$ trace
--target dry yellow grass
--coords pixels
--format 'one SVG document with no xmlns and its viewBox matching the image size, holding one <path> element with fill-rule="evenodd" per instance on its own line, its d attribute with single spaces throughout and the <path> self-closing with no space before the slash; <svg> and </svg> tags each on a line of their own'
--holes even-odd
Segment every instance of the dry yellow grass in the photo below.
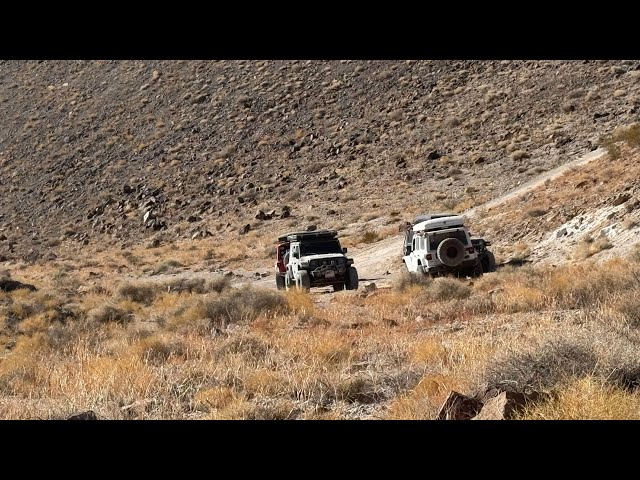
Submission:
<svg viewBox="0 0 640 480">
<path fill-rule="evenodd" d="M 583 260 L 592 256 L 602 251 L 613 247 L 606 237 L 599 237 L 595 240 L 587 239 L 579 243 L 576 247 L 575 258 L 579 260 Z"/>
<path fill-rule="evenodd" d="M 413 390 L 406 394 L 401 396 L 391 404 L 385 418 L 395 420 L 426 420 L 435 418 L 438 410 L 451 390 L 460 391 L 464 389 L 463 384 L 455 378 L 443 375 L 427 375 L 421 379 L 420 383 Z"/>
<path fill-rule="evenodd" d="M 239 398 L 237 392 L 230 388 L 226 387 L 215 387 L 213 388 L 207 388 L 197 392 L 194 397 L 194 405 L 196 409 L 208 412 L 215 410 L 224 408 Z"/>
<path fill-rule="evenodd" d="M 429 338 L 415 344 L 412 349 L 411 355 L 412 361 L 419 363 L 445 363 L 448 357 L 448 352 L 446 348 L 438 339 L 433 338 Z"/>
<path fill-rule="evenodd" d="M 520 418 L 531 420 L 640 420 L 640 394 L 629 392 L 607 384 L 598 378 L 586 377 L 574 381 L 559 391 L 556 398 L 546 403 L 527 408 Z"/>
<path fill-rule="evenodd" d="M 290 307 L 294 312 L 304 314 L 311 314 L 315 313 L 316 309 L 312 296 L 307 291 L 296 289 L 286 290 L 286 299 Z"/>
<path fill-rule="evenodd" d="M 452 279 L 440 279 L 361 296 L 356 292 L 342 292 L 330 298 L 298 291 L 279 292 L 250 289 L 155 291 L 151 299 L 124 294 L 108 275 L 96 285 L 104 290 L 76 294 L 63 288 L 0 295 L 0 344 L 5 349 L 0 361 L 0 417 L 5 418 L 58 418 L 88 408 L 107 418 L 432 418 L 450 389 L 470 394 L 486 381 L 535 378 L 539 367 L 548 388 L 566 392 L 566 400 L 537 406 L 527 414 L 539 418 L 577 418 L 587 414 L 571 403 L 570 398 L 602 398 L 590 408 L 601 417 L 623 418 L 633 414 L 635 397 L 624 388 L 625 382 L 635 381 L 637 326 L 637 292 L 640 288 L 640 259 L 607 261 L 597 270 L 588 262 L 551 268 L 506 268 L 471 283 Z M 106 305 L 121 311 L 128 321 L 111 321 L 103 310 Z M 603 388 L 576 383 L 587 371 Z M 619 402 L 619 409 L 604 410 L 607 402 Z"/>
</svg>

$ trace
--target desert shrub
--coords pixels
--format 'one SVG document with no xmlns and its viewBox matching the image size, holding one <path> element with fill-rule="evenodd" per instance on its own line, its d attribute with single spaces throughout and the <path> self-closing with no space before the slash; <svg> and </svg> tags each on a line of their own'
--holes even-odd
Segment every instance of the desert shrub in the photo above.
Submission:
<svg viewBox="0 0 640 480">
<path fill-rule="evenodd" d="M 636 291 L 617 300 L 614 305 L 614 309 L 625 317 L 630 326 L 637 328 L 640 327 L 640 296 Z"/>
<path fill-rule="evenodd" d="M 150 305 L 154 301 L 158 287 L 151 284 L 140 284 L 126 283 L 117 290 L 120 297 L 139 303 L 146 305 Z"/>
<path fill-rule="evenodd" d="M 105 304 L 90 311 L 88 317 L 91 322 L 98 323 L 113 323 L 126 324 L 131 322 L 134 317 L 131 311 L 111 304 Z"/>
<path fill-rule="evenodd" d="M 636 394 L 606 383 L 601 379 L 588 376 L 568 382 L 566 386 L 559 388 L 557 393 L 546 402 L 526 406 L 519 418 L 531 420 L 621 420 L 640 419 L 640 397 Z"/>
<path fill-rule="evenodd" d="M 470 287 L 462 281 L 453 278 L 445 277 L 435 278 L 423 291 L 423 294 L 430 300 L 442 301 L 464 299 L 469 297 L 472 291 Z"/>
<path fill-rule="evenodd" d="M 640 358 L 637 354 L 640 337 L 593 323 L 583 328 L 567 330 L 561 335 L 543 337 L 535 346 L 522 351 L 512 350 L 502 357 L 489 362 L 485 371 L 484 380 L 488 386 L 521 393 L 532 391 L 551 392 L 578 378 L 593 376 L 614 387 L 633 390 L 640 386 Z"/>
<path fill-rule="evenodd" d="M 379 235 L 377 232 L 373 231 L 365 231 L 360 239 L 361 243 L 367 243 L 365 244 L 373 243 L 379 240 Z"/>
<path fill-rule="evenodd" d="M 244 323 L 251 322 L 262 314 L 273 314 L 288 311 L 289 307 L 285 297 L 278 292 L 249 288 L 229 290 L 218 296 L 199 300 L 195 307 L 195 316 L 208 319 L 213 325 L 223 326 L 233 323 Z"/>
<path fill-rule="evenodd" d="M 394 282 L 394 288 L 399 291 L 404 291 L 413 286 L 421 286 L 425 287 L 429 285 L 434 281 L 429 275 L 415 274 L 411 273 L 405 270 L 404 269 Z"/>
<path fill-rule="evenodd" d="M 486 380 L 489 387 L 522 393 L 527 393 L 531 391 L 546 391 L 553 388 L 570 377 L 586 375 L 593 371 L 597 363 L 597 357 L 591 348 L 587 345 L 582 345 L 569 342 L 562 341 L 545 343 L 536 350 L 513 354 L 494 363 L 490 363 L 487 369 Z"/>
<path fill-rule="evenodd" d="M 135 346 L 138 354 L 143 360 L 153 364 L 162 364 L 172 357 L 184 357 L 187 352 L 187 348 L 182 340 L 158 335 L 154 335 L 149 337 L 141 339 Z"/>
<path fill-rule="evenodd" d="M 185 266 L 183 264 L 175 260 L 169 260 L 164 262 L 163 262 L 158 265 L 154 268 L 152 273 L 157 275 L 158 274 L 168 273 L 174 271 L 176 268 Z"/>
<path fill-rule="evenodd" d="M 247 354 L 249 357 L 258 359 L 264 357 L 267 353 L 269 349 L 269 345 L 262 339 L 254 335 L 249 334 L 233 337 L 227 340 L 221 345 L 217 351 L 218 355 L 223 356 L 229 354 Z"/>
<path fill-rule="evenodd" d="M 219 277 L 208 281 L 206 288 L 207 291 L 212 292 L 216 292 L 220 293 L 231 288 L 231 282 L 228 277 Z"/>
<path fill-rule="evenodd" d="M 587 238 L 581 242 L 576 246 L 575 257 L 581 260 L 588 258 L 604 250 L 612 248 L 613 246 L 606 237 L 602 236 L 595 239 Z"/>
</svg>

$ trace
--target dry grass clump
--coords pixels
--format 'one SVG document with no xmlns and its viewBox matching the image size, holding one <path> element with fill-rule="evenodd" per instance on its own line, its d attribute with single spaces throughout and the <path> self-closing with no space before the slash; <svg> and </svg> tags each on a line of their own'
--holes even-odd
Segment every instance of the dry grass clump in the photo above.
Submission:
<svg viewBox="0 0 640 480">
<path fill-rule="evenodd" d="M 640 327 L 640 290 L 635 290 L 614 301 L 613 306 L 614 310 L 622 314 L 629 326 L 635 328 Z"/>
<path fill-rule="evenodd" d="M 606 136 L 601 139 L 603 144 L 607 149 L 610 157 L 613 161 L 619 159 L 621 155 L 621 150 L 617 143 L 624 142 L 632 148 L 640 146 L 640 124 L 636 123 L 627 127 L 617 127 L 611 134 Z"/>
<path fill-rule="evenodd" d="M 209 412 L 224 408 L 233 402 L 243 399 L 234 389 L 227 387 L 214 387 L 212 388 L 206 388 L 201 390 L 195 395 L 193 400 L 194 406 L 197 410 L 201 410 L 208 413 Z"/>
<path fill-rule="evenodd" d="M 127 283 L 119 287 L 118 292 L 119 296 L 128 300 L 146 305 L 150 305 L 154 301 L 157 290 L 157 286 L 149 283 L 141 283 L 137 284 Z"/>
<path fill-rule="evenodd" d="M 574 253 L 575 258 L 579 260 L 583 260 L 592 256 L 604 250 L 612 248 L 613 246 L 606 237 L 601 236 L 596 239 L 587 238 L 579 243 L 576 247 L 575 254 Z"/>
<path fill-rule="evenodd" d="M 398 420 L 422 420 L 435 418 L 439 408 L 444 400 L 451 390 L 464 391 L 465 387 L 458 379 L 453 376 L 440 374 L 426 374 L 415 387 L 404 394 L 399 396 L 390 406 L 386 416 L 387 419 Z"/>
<path fill-rule="evenodd" d="M 366 230 L 362 235 L 359 241 L 359 243 L 363 243 L 367 244 L 377 242 L 380 238 L 380 237 L 378 233 L 374 231 Z"/>
<path fill-rule="evenodd" d="M 154 364 L 162 364 L 173 358 L 186 358 L 188 354 L 188 348 L 184 340 L 168 335 L 157 334 L 139 340 L 133 347 L 133 352 L 146 362 Z"/>
<path fill-rule="evenodd" d="M 631 290 L 640 288 L 640 264 L 627 260 L 614 259 L 597 266 L 589 263 L 556 267 L 535 267 L 505 268 L 493 275 L 481 278 L 474 282 L 473 288 L 476 294 L 471 298 L 475 300 L 479 294 L 487 294 L 494 304 L 496 312 L 506 313 L 529 312 L 553 309 L 592 309 L 606 301 L 610 301 Z"/>
<path fill-rule="evenodd" d="M 394 283 L 394 288 L 399 291 L 402 292 L 406 291 L 409 288 L 415 286 L 428 286 L 434 281 L 429 275 L 415 274 L 408 272 L 405 268 L 397 278 Z"/>
<path fill-rule="evenodd" d="M 225 277 L 219 277 L 208 281 L 204 278 L 180 278 L 158 283 L 127 283 L 119 287 L 118 291 L 118 295 L 122 298 L 148 306 L 154 302 L 160 292 L 172 292 L 196 294 L 202 294 L 212 292 L 220 293 L 231 286 L 230 280 Z"/>
<path fill-rule="evenodd" d="M 152 274 L 156 275 L 160 274 L 171 273 L 175 271 L 176 269 L 184 266 L 184 264 L 176 260 L 167 260 L 159 264 L 152 270 Z"/>
<path fill-rule="evenodd" d="M 203 278 L 181 278 L 164 282 L 160 286 L 160 288 L 168 292 L 185 292 L 198 294 L 202 294 L 211 292 L 215 292 L 219 293 L 231 287 L 231 283 L 229 278 L 220 276 L 210 280 Z"/>
<path fill-rule="evenodd" d="M 196 299 L 178 311 L 176 316 L 173 320 L 173 325 L 195 322 L 204 318 L 211 325 L 217 328 L 224 328 L 230 324 L 243 324 L 250 323 L 263 314 L 267 316 L 285 313 L 289 310 L 289 305 L 284 295 L 274 291 L 251 288 L 243 288 L 241 289 L 232 289 L 216 295 L 211 295 Z"/>
<path fill-rule="evenodd" d="M 423 295 L 427 300 L 436 301 L 440 301 L 461 300 L 467 298 L 471 295 L 472 291 L 471 287 L 463 281 L 457 279 L 445 277 L 440 277 L 434 279 L 427 287 L 423 289 Z"/>
<path fill-rule="evenodd" d="M 640 420 L 640 395 L 609 384 L 591 376 L 586 376 L 578 379 L 574 379 L 558 390 L 554 398 L 544 403 L 526 406 L 520 418 L 530 420 Z"/>
<path fill-rule="evenodd" d="M 112 323 L 123 324 L 127 324 L 133 321 L 135 317 L 133 313 L 133 309 L 128 305 L 122 306 L 110 303 L 107 303 L 90 311 L 88 314 L 89 321 L 93 323 L 104 324 Z"/>
<path fill-rule="evenodd" d="M 637 354 L 640 343 L 640 336 L 609 327 L 606 321 L 601 323 L 592 321 L 585 326 L 568 328 L 562 333 L 557 332 L 539 337 L 533 346 L 523 350 L 512 348 L 498 359 L 489 362 L 484 373 L 484 381 L 491 387 L 523 393 L 534 391 L 551 393 L 577 378 L 592 376 L 614 387 L 635 391 L 640 384 L 640 358 Z"/>
</svg>

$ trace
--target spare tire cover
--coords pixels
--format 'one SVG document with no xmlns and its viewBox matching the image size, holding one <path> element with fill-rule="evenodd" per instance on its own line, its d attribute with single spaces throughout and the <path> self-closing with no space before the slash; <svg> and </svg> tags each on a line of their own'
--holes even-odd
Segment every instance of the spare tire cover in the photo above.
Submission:
<svg viewBox="0 0 640 480">
<path fill-rule="evenodd" d="M 465 251 L 463 243 L 459 240 L 455 238 L 447 238 L 440 243 L 436 252 L 437 257 L 444 265 L 453 267 L 461 263 L 465 255 Z"/>
</svg>

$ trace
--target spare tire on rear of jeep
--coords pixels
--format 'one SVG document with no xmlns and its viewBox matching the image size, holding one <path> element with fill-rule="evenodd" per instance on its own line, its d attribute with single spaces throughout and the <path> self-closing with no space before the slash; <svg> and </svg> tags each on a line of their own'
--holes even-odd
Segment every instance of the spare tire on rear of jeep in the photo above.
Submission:
<svg viewBox="0 0 640 480">
<path fill-rule="evenodd" d="M 465 251 L 464 244 L 456 238 L 447 238 L 438 245 L 436 252 L 437 257 L 444 265 L 452 267 L 456 266 L 461 263 L 465 255 Z"/>
</svg>

